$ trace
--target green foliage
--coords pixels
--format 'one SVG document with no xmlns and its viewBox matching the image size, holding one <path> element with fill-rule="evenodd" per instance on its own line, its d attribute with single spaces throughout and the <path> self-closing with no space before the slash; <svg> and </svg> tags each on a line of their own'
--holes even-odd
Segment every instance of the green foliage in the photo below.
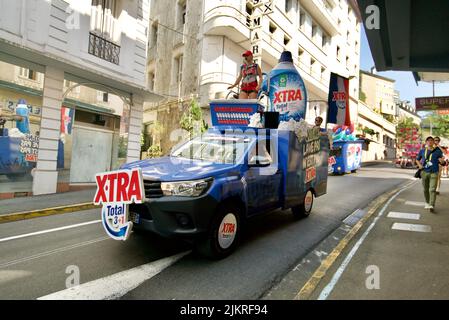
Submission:
<svg viewBox="0 0 449 320">
<path fill-rule="evenodd" d="M 149 147 L 147 151 L 147 157 L 150 158 L 157 158 L 162 156 L 162 150 L 160 145 L 153 145 Z"/>
<path fill-rule="evenodd" d="M 367 100 L 366 94 L 362 91 L 360 89 L 359 94 L 359 100 L 366 103 L 366 98 Z"/>
<path fill-rule="evenodd" d="M 449 138 L 449 115 L 433 115 L 431 116 L 432 126 L 432 131 L 434 136 L 438 136 L 446 138 Z"/>
<path fill-rule="evenodd" d="M 203 116 L 201 108 L 196 100 L 197 99 L 192 99 L 192 100 L 186 113 L 183 114 L 181 118 L 180 123 L 181 128 L 189 132 L 191 137 L 198 133 L 202 133 L 206 131 L 208 127 L 204 120 L 203 121 Z"/>
</svg>

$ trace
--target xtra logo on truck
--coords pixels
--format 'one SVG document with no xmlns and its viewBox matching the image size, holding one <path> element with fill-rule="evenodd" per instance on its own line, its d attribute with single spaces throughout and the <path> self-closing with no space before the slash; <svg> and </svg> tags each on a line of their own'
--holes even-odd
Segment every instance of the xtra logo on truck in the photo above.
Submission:
<svg viewBox="0 0 449 320">
<path fill-rule="evenodd" d="M 123 170 L 98 174 L 96 176 L 97 189 L 94 200 L 94 204 L 98 205 L 102 205 L 102 224 L 107 234 L 112 238 L 116 240 L 127 240 L 133 226 L 132 222 L 128 221 L 128 205 L 134 203 L 138 204 L 144 202 L 144 191 L 142 174 L 140 168 L 129 170 Z"/>
</svg>

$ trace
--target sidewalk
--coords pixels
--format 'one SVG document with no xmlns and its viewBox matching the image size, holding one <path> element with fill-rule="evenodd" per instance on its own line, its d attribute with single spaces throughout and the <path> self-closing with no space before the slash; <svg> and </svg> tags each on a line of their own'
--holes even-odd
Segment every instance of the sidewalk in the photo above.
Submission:
<svg viewBox="0 0 449 320">
<path fill-rule="evenodd" d="M 317 299 L 449 299 L 449 179 L 443 179 L 440 194 L 437 199 L 435 214 L 424 209 L 424 197 L 422 193 L 421 181 L 417 181 L 413 186 L 400 193 L 386 208 L 382 215 L 377 219 L 371 219 L 353 240 L 331 267 L 310 298 Z"/>
<path fill-rule="evenodd" d="M 88 189 L 86 190 L 55 194 L 39 196 L 16 198 L 4 200 L 0 200 L 0 215 L 4 215 L 14 213 L 48 209 L 49 208 L 61 207 L 80 204 L 92 203 L 96 189 Z"/>
</svg>

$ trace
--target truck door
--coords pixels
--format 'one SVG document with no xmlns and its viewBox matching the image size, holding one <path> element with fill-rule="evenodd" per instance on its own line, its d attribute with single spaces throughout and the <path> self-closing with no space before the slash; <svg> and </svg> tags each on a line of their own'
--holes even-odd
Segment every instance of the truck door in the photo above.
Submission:
<svg viewBox="0 0 449 320">
<path fill-rule="evenodd" d="M 264 139 L 257 142 L 248 153 L 248 169 L 244 175 L 247 187 L 247 191 L 248 211 L 249 215 L 253 215 L 257 213 L 278 207 L 280 203 L 281 181 L 281 174 L 278 163 L 274 161 L 275 157 L 271 155 L 270 144 L 270 140 Z"/>
</svg>

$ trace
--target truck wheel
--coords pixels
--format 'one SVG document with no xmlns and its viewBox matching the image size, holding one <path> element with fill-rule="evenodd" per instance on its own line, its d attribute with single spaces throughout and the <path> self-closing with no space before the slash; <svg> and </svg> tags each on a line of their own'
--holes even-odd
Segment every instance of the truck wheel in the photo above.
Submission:
<svg viewBox="0 0 449 320">
<path fill-rule="evenodd" d="M 314 198 L 312 190 L 308 190 L 305 195 L 304 198 L 303 202 L 301 205 L 293 207 L 291 209 L 294 217 L 298 219 L 303 218 L 305 218 L 309 216 L 312 210 L 313 204 L 313 198 Z"/>
<path fill-rule="evenodd" d="M 240 219 L 241 215 L 241 211 L 238 207 L 231 205 L 221 207 L 218 211 L 212 222 L 211 227 L 206 239 L 196 245 L 196 249 L 200 254 L 213 259 L 221 259 L 226 257 L 234 251 L 238 244 L 241 231 Z"/>
<path fill-rule="evenodd" d="M 351 173 L 357 173 L 357 169 L 353 170 L 352 169 Z"/>
</svg>

